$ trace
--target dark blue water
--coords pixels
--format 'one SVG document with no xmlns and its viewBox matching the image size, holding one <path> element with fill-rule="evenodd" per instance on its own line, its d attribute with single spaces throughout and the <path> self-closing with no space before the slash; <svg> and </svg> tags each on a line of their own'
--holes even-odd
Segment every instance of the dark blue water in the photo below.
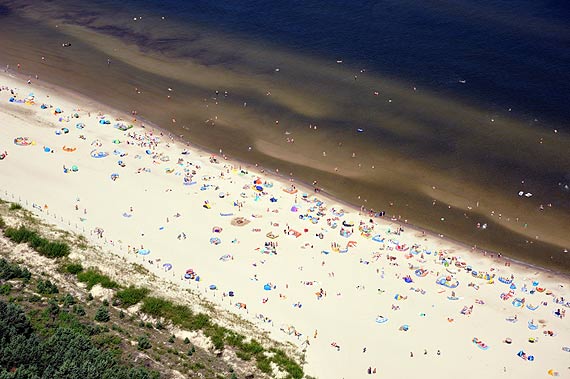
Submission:
<svg viewBox="0 0 570 379">
<path fill-rule="evenodd" d="M 162 15 L 189 23 L 199 23 L 226 33 L 232 33 L 261 42 L 266 41 L 306 54 L 313 54 L 332 60 L 342 59 L 346 63 L 372 70 L 413 85 L 423 86 L 482 105 L 491 111 L 512 108 L 513 114 L 545 124 L 551 121 L 561 125 L 570 118 L 567 102 L 570 96 L 570 1 L 525 0 L 509 1 L 484 0 L 424 1 L 392 0 L 373 1 L 355 0 L 302 1 L 222 0 L 215 1 L 203 0 L 186 1 L 166 0 L 162 1 L 125 1 L 127 5 L 146 14 Z"/>
</svg>

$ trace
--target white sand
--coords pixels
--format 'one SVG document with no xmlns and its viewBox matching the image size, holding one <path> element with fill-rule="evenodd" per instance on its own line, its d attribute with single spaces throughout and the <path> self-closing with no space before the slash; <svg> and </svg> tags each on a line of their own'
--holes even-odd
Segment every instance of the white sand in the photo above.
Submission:
<svg viewBox="0 0 570 379">
<path fill-rule="evenodd" d="M 300 215 L 319 217 L 315 195 L 301 188 L 295 195 L 283 192 L 291 183 L 259 173 L 234 161 L 217 158 L 218 163 L 209 163 L 210 155 L 189 147 L 189 154 L 182 154 L 185 147 L 138 123 L 125 133 L 113 127 L 119 113 L 105 116 L 111 125 L 99 125 L 98 112 L 104 108 L 87 100 L 60 90 L 43 88 L 3 75 L 0 84 L 14 89 L 20 101 L 34 91 L 34 104 L 11 103 L 9 90 L 0 91 L 0 151 L 9 153 L 0 163 L 0 198 L 19 203 L 59 227 L 84 234 L 91 241 L 144 266 L 182 286 L 195 289 L 222 307 L 256 323 L 277 340 L 290 341 L 307 350 L 305 372 L 319 378 L 407 378 L 438 375 L 460 375 L 464 378 L 497 377 L 548 377 L 551 369 L 563 377 L 570 377 L 570 353 L 561 349 L 570 345 L 570 322 L 553 314 L 553 310 L 569 308 L 554 303 L 555 298 L 570 302 L 569 279 L 514 264 L 507 268 L 504 261 L 472 253 L 464 247 L 434 236 L 422 236 L 410 227 L 398 235 L 399 226 L 389 220 L 360 216 L 357 209 L 347 209 L 334 228 L 326 223 L 341 206 L 324 197 L 319 223 L 300 219 Z M 362 236 L 358 229 L 361 221 L 384 239 L 384 244 Z M 513 275 L 516 287 L 509 301 L 499 297 L 510 288 L 497 279 Z M 473 277 L 470 271 L 455 266 L 458 259 L 477 271 L 495 276 L 492 281 Z M 453 290 L 435 283 L 437 277 L 448 275 L 461 284 Z M 353 221 L 354 234 L 347 239 L 339 234 L 343 222 Z M 330 244 L 336 243 L 345 249 L 349 240 L 357 243 L 345 253 L 334 252 Z M 278 243 L 277 254 L 261 253 L 266 242 Z M 190 267 L 201 277 L 199 282 L 181 278 Z M 28 137 L 33 146 L 15 146 L 15 137 Z M 246 226 L 235 226 L 230 222 L 238 215 L 250 221 Z M 488 350 L 479 349 L 472 341 L 475 336 L 488 345 Z M 257 178 L 274 186 L 262 184 L 263 194 L 252 186 Z M 94 149 L 110 153 L 104 158 L 90 157 Z M 521 350 L 535 357 L 533 361 L 524 360 L 516 354 Z M 289 227 L 302 233 L 298 238 L 283 233 Z M 525 305 L 516 308 L 511 302 L 516 298 L 525 298 Z M 158 146 L 138 146 L 159 136 Z M 193 185 L 183 185 L 184 176 L 193 173 Z M 456 258 L 447 269 L 441 263 L 444 257 Z M 418 277 L 414 270 L 421 267 L 429 272 L 425 277 Z M 529 330 L 527 323 L 533 318 L 539 329 Z M 79 171 L 64 173 L 63 167 L 77 166 Z M 463 308 L 473 306 L 471 315 L 460 314 Z M 151 252 L 144 257 L 136 252 L 143 247 Z M 161 267 L 165 262 L 174 265 L 168 273 Z M 546 291 L 534 292 L 533 280 Z M 385 316 L 389 321 L 377 324 L 376 316 Z M 218 246 L 209 242 L 213 236 L 222 240 Z M 377 374 L 367 375 L 367 368 L 376 368 Z M 95 228 L 104 230 L 102 239 L 96 235 Z M 316 294 L 321 288 L 326 294 L 319 300 Z M 516 314 L 518 323 L 504 320 Z M 219 259 L 228 253 L 234 258 L 226 261 Z M 56 136 L 56 132 L 66 127 L 70 131 Z M 77 148 L 72 152 L 63 151 L 62 146 Z M 113 173 L 121 175 L 116 181 L 110 180 Z M 84 129 L 76 129 L 76 123 L 85 123 Z M 236 307 L 236 303 L 248 304 L 246 309 Z M 219 234 L 213 231 L 214 225 L 223 229 Z M 525 306 L 540 305 L 534 312 Z M 54 108 L 40 109 L 42 102 Z M 272 290 L 264 290 L 264 284 L 271 284 Z M 457 300 L 448 300 L 454 290 Z M 551 337 L 543 333 L 550 330 L 556 334 Z M 272 239 L 266 236 L 270 232 L 279 237 Z M 57 106 L 64 112 L 54 116 Z M 54 149 L 54 153 L 45 152 L 43 147 Z M 413 283 L 402 280 L 409 274 Z M 202 207 L 208 200 L 212 209 Z M 398 243 L 407 247 L 398 252 Z M 234 297 L 223 296 L 234 290 Z M 294 203 L 300 210 L 291 212 Z M 513 344 L 503 342 L 509 336 Z M 218 290 L 208 290 L 213 283 Z M 408 331 L 399 330 L 406 323 Z M 396 301 L 397 293 L 405 298 Z M 530 344 L 529 337 L 539 340 Z M 335 341 L 340 350 L 330 345 Z M 80 118 L 70 118 L 76 112 Z"/>
</svg>

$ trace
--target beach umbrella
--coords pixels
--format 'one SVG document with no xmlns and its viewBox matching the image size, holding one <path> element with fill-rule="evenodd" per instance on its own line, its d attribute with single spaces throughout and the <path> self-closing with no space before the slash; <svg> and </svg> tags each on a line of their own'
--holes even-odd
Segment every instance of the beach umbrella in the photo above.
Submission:
<svg viewBox="0 0 570 379">
<path fill-rule="evenodd" d="M 274 203 L 275 202 L 277 202 L 277 199 L 275 197 L 271 197 L 270 200 L 270 201 Z"/>
<path fill-rule="evenodd" d="M 256 190 L 261 192 L 262 190 L 263 192 L 263 187 L 259 185 L 258 184 L 255 188 Z"/>
<path fill-rule="evenodd" d="M 173 265 L 169 263 L 165 263 L 164 265 L 163 263 L 163 268 L 167 271 L 171 270 L 173 266 L 171 266 Z"/>
<path fill-rule="evenodd" d="M 213 284 L 209 286 L 209 289 L 212 290 L 216 290 L 217 288 L 217 286 Z"/>
<path fill-rule="evenodd" d="M 265 284 L 263 288 L 264 288 L 264 290 L 268 291 L 272 289 L 271 285 L 269 284 Z"/>
<path fill-rule="evenodd" d="M 48 147 L 44 147 L 44 152 L 48 152 L 48 153 L 52 150 Z"/>
<path fill-rule="evenodd" d="M 148 249 L 139 249 L 138 253 L 141 255 L 145 256 L 146 255 L 150 254 L 150 250 Z"/>
</svg>

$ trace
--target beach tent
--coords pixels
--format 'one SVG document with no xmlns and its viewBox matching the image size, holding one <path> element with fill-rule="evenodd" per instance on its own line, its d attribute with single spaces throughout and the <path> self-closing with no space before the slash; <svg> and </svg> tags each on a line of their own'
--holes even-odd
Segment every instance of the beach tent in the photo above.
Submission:
<svg viewBox="0 0 570 379">
<path fill-rule="evenodd" d="M 108 156 L 110 154 L 102 151 L 92 150 L 90 154 L 92 158 L 103 158 Z"/>
<path fill-rule="evenodd" d="M 150 250 L 148 249 L 139 249 L 138 252 L 139 254 L 144 256 L 150 254 Z"/>
<path fill-rule="evenodd" d="M 378 322 L 379 324 L 383 323 L 386 323 L 388 320 L 389 319 L 383 316 L 377 316 L 375 320 L 377 324 Z"/>
</svg>

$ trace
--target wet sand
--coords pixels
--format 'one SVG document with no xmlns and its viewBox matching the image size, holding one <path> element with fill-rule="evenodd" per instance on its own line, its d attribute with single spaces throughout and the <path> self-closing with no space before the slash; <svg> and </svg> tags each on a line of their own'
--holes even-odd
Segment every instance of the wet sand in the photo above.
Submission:
<svg viewBox="0 0 570 379">
<path fill-rule="evenodd" d="M 5 32 L 0 41 L 0 63 L 10 65 L 15 72 L 17 63 L 22 64 L 19 74 L 33 76 L 87 95 L 101 102 L 123 110 L 138 110 L 138 116 L 153 122 L 196 145 L 265 167 L 307 183 L 316 180 L 325 191 L 355 205 L 386 211 L 387 215 L 480 248 L 500 251 L 505 255 L 564 272 L 570 271 L 570 255 L 563 251 L 569 247 L 567 231 L 570 221 L 569 193 L 560 190 L 570 166 L 567 150 L 570 138 L 562 132 L 554 133 L 555 127 L 536 127 L 529 121 L 473 107 L 459 101 L 383 77 L 377 73 L 359 72 L 358 68 L 274 49 L 269 53 L 264 51 L 268 46 L 257 47 L 239 40 L 206 33 L 187 38 L 184 51 L 177 50 L 176 43 L 157 32 L 162 30 L 151 24 L 148 32 L 139 26 L 133 29 L 113 27 L 85 18 L 77 21 L 91 25 L 91 30 L 75 25 L 37 25 L 23 29 L 21 25 L 30 23 L 12 14 L 2 17 Z M 532 198 L 518 197 L 519 190 L 534 193 Z M 72 42 L 72 48 L 61 48 L 61 42 Z M 108 35 L 120 36 L 126 43 Z"/>
</svg>

